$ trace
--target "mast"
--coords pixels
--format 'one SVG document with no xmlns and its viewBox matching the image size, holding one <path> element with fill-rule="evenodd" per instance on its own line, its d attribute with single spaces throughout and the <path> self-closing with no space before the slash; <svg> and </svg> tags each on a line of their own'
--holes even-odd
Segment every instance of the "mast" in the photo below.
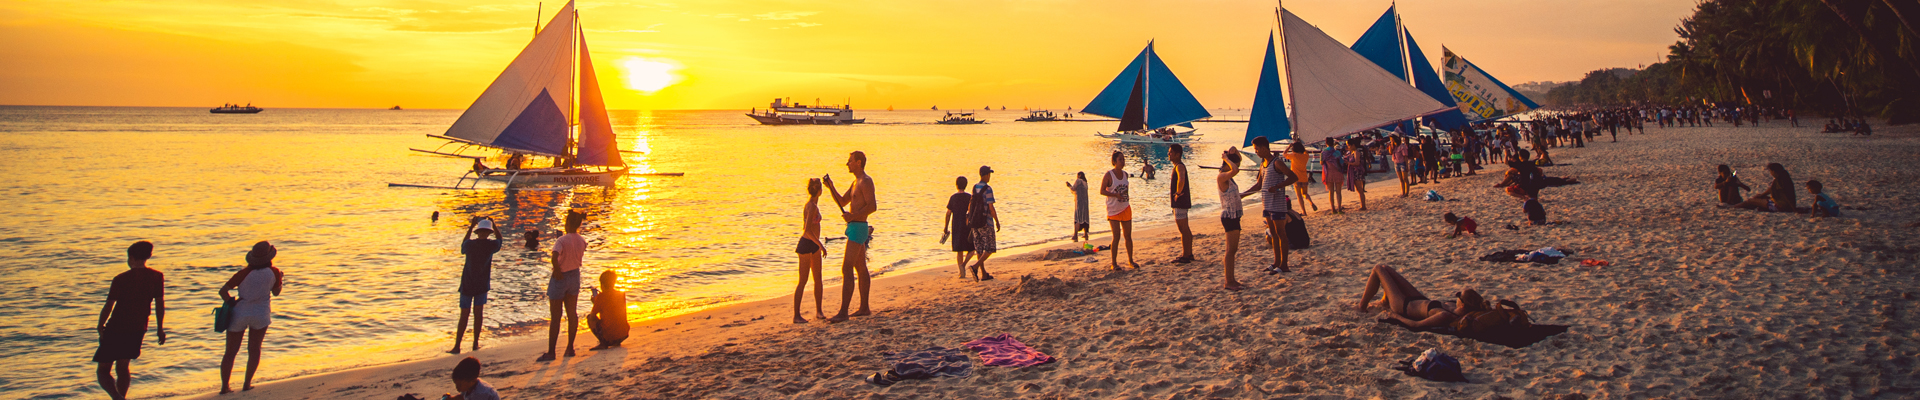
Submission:
<svg viewBox="0 0 1920 400">
<path fill-rule="evenodd" d="M 537 39 L 538 34 L 540 30 L 540 20 L 543 15 L 543 3 L 537 3 L 536 19 L 533 21 L 534 35 Z"/>
<path fill-rule="evenodd" d="M 1403 76 L 1405 76 L 1409 84 L 1413 84 L 1413 79 L 1412 70 L 1410 62 L 1410 54 L 1407 47 L 1406 32 L 1397 8 L 1397 4 L 1389 5 L 1394 11 L 1394 19 L 1396 34 L 1396 39 L 1399 45 L 1400 50 L 1399 54 L 1403 71 Z"/>
<path fill-rule="evenodd" d="M 575 27 L 569 39 L 569 66 L 568 71 L 570 84 L 573 88 L 568 99 L 567 115 L 569 144 L 567 148 L 567 154 L 570 165 L 573 159 L 577 157 L 579 145 L 577 111 L 578 104 L 576 100 L 581 94 L 578 72 L 578 62 L 579 58 L 576 51 L 583 39 L 583 29 L 579 22 L 577 9 L 573 9 L 573 23 Z"/>
<path fill-rule="evenodd" d="M 1150 114 L 1150 96 L 1152 84 L 1151 81 L 1151 62 L 1158 56 L 1153 49 L 1153 40 L 1150 41 L 1147 51 L 1148 55 L 1142 64 L 1143 68 L 1140 72 L 1142 81 L 1142 94 L 1141 99 L 1143 129 L 1150 131 L 1155 129 L 1144 122 L 1149 119 Z"/>
<path fill-rule="evenodd" d="M 1280 53 L 1282 60 L 1281 70 L 1286 79 L 1286 94 L 1287 100 L 1285 104 L 1293 106 L 1288 108 L 1290 126 L 1299 126 L 1299 118 L 1296 111 L 1298 107 L 1297 99 L 1292 96 L 1294 85 L 1291 74 L 1290 58 L 1288 55 L 1290 51 L 1287 47 L 1286 32 L 1284 26 L 1284 20 L 1281 16 L 1281 10 L 1283 10 L 1282 1 L 1276 0 L 1276 7 L 1275 12 L 1276 22 L 1279 26 L 1278 32 L 1281 37 L 1277 44 L 1281 48 Z M 1296 143 L 1300 143 L 1298 135 L 1293 132 L 1289 132 L 1289 136 L 1294 138 Z"/>
</svg>

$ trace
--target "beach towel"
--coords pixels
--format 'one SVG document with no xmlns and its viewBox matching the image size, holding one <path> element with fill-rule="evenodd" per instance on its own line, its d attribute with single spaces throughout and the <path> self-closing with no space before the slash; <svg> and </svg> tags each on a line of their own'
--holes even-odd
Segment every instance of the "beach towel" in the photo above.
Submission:
<svg viewBox="0 0 1920 400">
<path fill-rule="evenodd" d="M 1517 329 L 1487 334 L 1475 335 L 1463 334 L 1449 327 L 1412 328 L 1393 319 L 1381 319 L 1380 322 L 1389 323 L 1416 332 L 1424 332 L 1466 338 L 1487 343 L 1495 344 L 1517 349 L 1524 348 L 1553 336 L 1566 332 L 1571 327 L 1568 325 L 1553 325 L 1535 324 L 1525 329 Z"/>
<path fill-rule="evenodd" d="M 1521 250 L 1505 250 L 1492 252 L 1478 259 L 1482 261 L 1499 262 L 1529 262 L 1553 265 L 1559 262 L 1570 253 L 1563 250 L 1557 250 L 1550 247 L 1535 251 Z M 1553 250 L 1551 253 L 1540 250 Z"/>
<path fill-rule="evenodd" d="M 984 365 L 1015 367 L 1026 367 L 1044 364 L 1054 361 L 1054 357 L 1044 354 L 1024 344 L 1009 334 L 1003 334 L 986 337 L 965 343 L 966 347 L 980 353 Z"/>
<path fill-rule="evenodd" d="M 906 352 L 891 352 L 882 354 L 888 369 L 865 377 L 866 382 L 881 386 L 890 386 L 898 381 L 930 379 L 936 377 L 967 377 L 971 375 L 972 365 L 970 357 L 962 350 L 935 346 L 923 350 Z"/>
</svg>

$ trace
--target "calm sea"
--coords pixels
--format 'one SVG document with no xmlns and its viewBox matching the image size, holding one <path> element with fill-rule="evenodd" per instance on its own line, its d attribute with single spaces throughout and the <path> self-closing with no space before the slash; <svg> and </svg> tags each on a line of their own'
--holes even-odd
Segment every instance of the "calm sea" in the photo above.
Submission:
<svg viewBox="0 0 1920 400">
<path fill-rule="evenodd" d="M 830 173 L 842 185 L 854 181 L 842 164 L 852 149 L 868 153 L 880 203 L 871 266 L 880 274 L 950 266 L 952 255 L 938 242 L 945 203 L 957 175 L 976 180 L 978 166 L 991 165 L 1003 226 L 1001 246 L 1063 239 L 1071 230 L 1072 196 L 1063 184 L 1084 170 L 1096 186 L 1112 150 L 1129 153 L 1129 170 L 1137 171 L 1143 154 L 1165 168 L 1165 149 L 1118 145 L 1091 136 L 1114 126 L 1111 122 L 1014 122 L 1021 110 L 980 112 L 989 125 L 935 125 L 936 111 L 861 111 L 865 126 L 759 126 L 739 111 L 615 111 L 612 116 L 628 161 L 640 172 L 684 172 L 682 177 L 626 177 L 610 188 L 584 187 L 566 191 L 526 191 L 389 188 L 387 182 L 449 185 L 470 166 L 465 160 L 418 154 L 407 148 L 433 149 L 443 143 L 423 135 L 443 133 L 459 110 L 271 109 L 256 115 L 213 115 L 200 108 L 0 107 L 0 193 L 13 211 L 0 228 L 0 243 L 14 255 L 0 259 L 0 387 L 0 398 L 98 397 L 90 357 L 97 343 L 92 329 L 112 277 L 125 269 L 124 248 L 139 239 L 158 246 L 151 265 L 167 274 L 169 344 L 158 346 L 150 333 L 143 357 L 134 363 L 136 398 L 215 392 L 223 334 L 211 331 L 211 309 L 218 305 L 217 287 L 236 271 L 253 241 L 276 242 L 287 287 L 274 301 L 275 318 L 258 381 L 434 356 L 448 347 L 457 313 L 458 241 L 470 216 L 493 217 L 508 233 L 540 228 L 550 241 L 568 208 L 590 212 L 586 277 L 608 269 L 619 271 L 636 321 L 791 293 L 806 179 Z M 545 321 L 545 262 L 514 239 L 497 258 L 487 324 L 507 332 L 527 331 Z M 1240 140 L 1243 124 L 1203 123 L 1203 142 L 1189 165 L 1216 165 L 1218 152 Z M 1146 221 L 1169 219 L 1163 179 L 1134 182 L 1136 218 Z M 1209 183 L 1194 189 L 1196 209 L 1213 209 L 1218 200 Z M 830 200 L 823 200 L 827 237 L 844 229 Z M 838 265 L 842 243 L 835 241 L 826 265 Z M 1096 221 L 1102 210 L 1096 192 L 1093 206 Z M 1215 110 L 1230 118 L 1245 114 Z"/>
</svg>

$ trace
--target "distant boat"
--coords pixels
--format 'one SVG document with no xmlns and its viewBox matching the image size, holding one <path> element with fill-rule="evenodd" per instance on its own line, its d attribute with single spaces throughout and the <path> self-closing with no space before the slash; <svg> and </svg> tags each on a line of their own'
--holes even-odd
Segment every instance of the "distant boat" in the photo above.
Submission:
<svg viewBox="0 0 1920 400">
<path fill-rule="evenodd" d="M 939 110 L 937 106 L 938 105 L 936 105 L 932 107 L 931 110 Z"/>
<path fill-rule="evenodd" d="M 390 108 L 388 109 L 390 110 L 403 110 L 401 106 L 396 105 Z"/>
<path fill-rule="evenodd" d="M 258 113 L 264 110 L 264 109 L 252 106 L 249 104 L 242 106 L 234 104 L 228 104 L 221 107 L 210 109 L 210 113 L 223 114 L 251 114 Z"/>
<path fill-rule="evenodd" d="M 782 99 L 774 99 L 770 104 L 770 108 L 764 111 L 755 109 L 746 115 L 765 125 L 836 125 L 859 124 L 864 123 L 864 119 L 853 118 L 853 111 L 849 105 L 835 105 L 821 106 L 816 103 L 814 106 L 791 104 Z"/>
<path fill-rule="evenodd" d="M 992 110 L 992 107 L 988 106 L 989 107 L 983 107 L 983 110 L 988 110 L 988 111 Z"/>
<path fill-rule="evenodd" d="M 1152 144 L 1187 143 L 1198 135 L 1189 122 L 1211 116 L 1157 55 L 1154 51 L 1154 43 L 1150 41 L 1147 45 L 1112 82 L 1082 109 L 1082 113 L 1120 119 L 1116 132 L 1097 136 L 1127 143 L 1147 143 Z M 1187 128 L 1184 132 L 1174 128 L 1176 126 Z"/>
<path fill-rule="evenodd" d="M 450 189 L 472 189 L 481 180 L 501 181 L 510 187 L 529 185 L 611 185 L 629 170 L 620 154 L 582 30 L 578 25 L 572 1 L 535 34 L 534 38 L 443 135 L 428 135 L 460 146 L 452 152 L 413 150 L 432 154 L 472 159 L 475 165 Z M 473 147 L 496 149 L 510 156 L 504 167 L 489 167 L 479 161 L 484 157 L 459 153 Z M 551 161 L 546 167 L 527 166 L 541 157 Z M 389 183 L 389 186 L 425 187 L 429 186 Z"/>
<path fill-rule="evenodd" d="M 956 114 L 949 111 L 941 120 L 935 122 L 939 124 L 955 125 L 968 124 L 984 124 L 986 121 L 974 118 L 974 113 L 966 112 Z"/>
<path fill-rule="evenodd" d="M 893 106 L 889 105 L 888 107 L 888 111 L 894 111 L 894 110 Z"/>
<path fill-rule="evenodd" d="M 1050 111 L 1044 110 L 1040 110 L 1038 111 L 1029 111 L 1029 115 L 1025 117 L 1019 118 L 1015 121 L 1028 122 L 1060 121 L 1060 118 Z"/>
</svg>

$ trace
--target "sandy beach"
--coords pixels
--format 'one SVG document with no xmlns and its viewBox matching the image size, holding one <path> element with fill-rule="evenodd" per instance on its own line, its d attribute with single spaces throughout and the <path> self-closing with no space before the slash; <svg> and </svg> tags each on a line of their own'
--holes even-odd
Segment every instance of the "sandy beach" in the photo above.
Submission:
<svg viewBox="0 0 1920 400">
<path fill-rule="evenodd" d="M 1783 120 L 1755 128 L 1657 128 L 1580 148 L 1556 148 L 1547 174 L 1584 182 L 1541 192 L 1553 226 L 1526 226 L 1518 202 L 1491 187 L 1505 167 L 1424 186 L 1448 198 L 1440 203 L 1400 197 L 1390 181 L 1371 184 L 1368 211 L 1307 214 L 1313 247 L 1293 252 L 1293 272 L 1271 276 L 1257 271 L 1272 258 L 1253 222 L 1242 242 L 1239 275 L 1248 290 L 1220 290 L 1224 238 L 1215 212 L 1194 216 L 1197 263 L 1170 264 L 1179 252 L 1178 236 L 1170 225 L 1137 228 L 1141 270 L 1108 271 L 1105 257 L 1043 260 L 1044 250 L 995 259 L 990 267 L 999 280 L 981 283 L 957 279 L 951 266 L 878 279 L 873 292 L 875 315 L 839 324 L 790 324 L 790 298 L 782 297 L 636 324 L 625 348 L 590 352 L 591 336 L 582 331 L 578 357 L 537 364 L 545 338 L 534 334 L 467 354 L 486 362 L 483 377 L 509 398 L 837 399 L 842 398 L 1676 398 L 1727 397 L 1903 398 L 1920 395 L 1915 264 L 1920 261 L 1920 189 L 1920 127 L 1889 127 L 1868 138 L 1821 132 L 1787 127 Z M 1569 331 L 1519 349 L 1457 337 L 1410 331 L 1354 309 L 1370 266 L 1392 265 L 1429 296 L 1446 301 L 1461 286 L 1520 303 L 1539 324 L 1570 325 Z M 431 399 L 452 390 L 447 374 L 462 355 L 316 375 L 262 384 L 252 391 L 206 399 L 389 398 L 412 392 Z M 865 383 L 862 377 L 885 369 L 881 353 L 947 347 L 1004 332 L 1059 360 L 1018 370 L 978 364 L 970 377 L 906 381 L 885 388 Z M 1784 163 L 1803 192 L 1806 179 L 1820 179 L 1846 213 L 1838 219 L 1715 208 L 1713 165 L 1730 164 L 1753 187 L 1766 186 L 1762 165 Z M 1432 347 L 1460 358 L 1470 383 L 1428 382 L 1388 368 L 1395 362 Z M 1571 250 L 1573 256 L 1555 265 L 1478 261 L 1487 252 L 1548 247 Z M 1482 237 L 1443 238 L 1447 211 L 1479 220 Z M 1608 260 L 1609 266 L 1582 266 L 1581 259 Z M 829 312 L 839 290 L 829 287 Z"/>
</svg>

